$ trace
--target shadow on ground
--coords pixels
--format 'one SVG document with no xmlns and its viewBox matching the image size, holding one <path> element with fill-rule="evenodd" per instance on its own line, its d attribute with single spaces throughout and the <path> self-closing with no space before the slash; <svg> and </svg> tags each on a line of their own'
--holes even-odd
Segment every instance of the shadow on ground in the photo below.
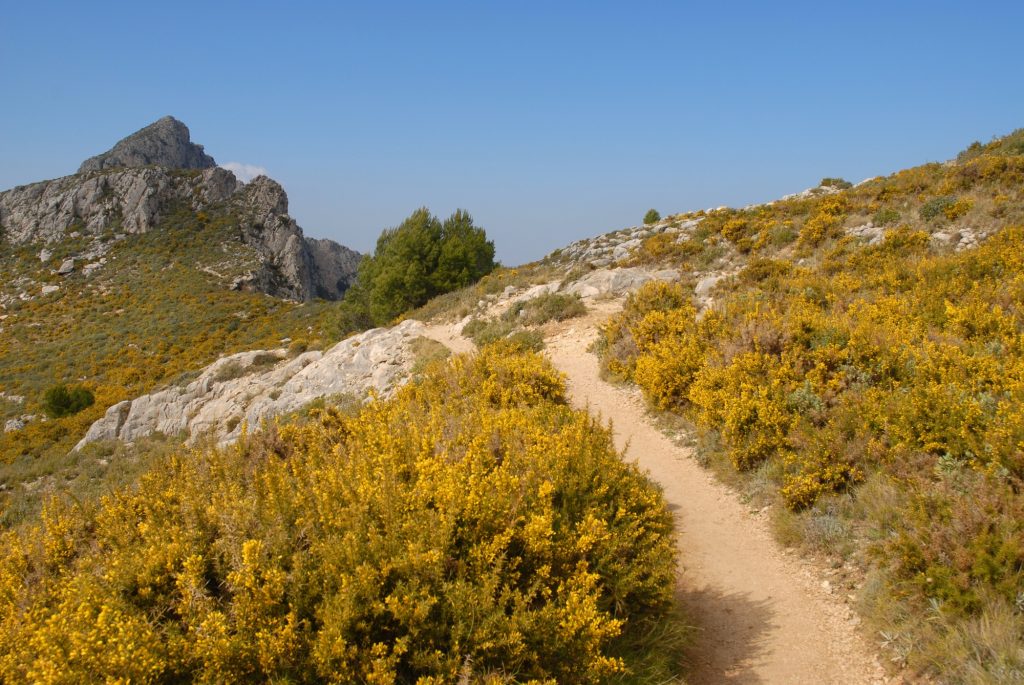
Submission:
<svg viewBox="0 0 1024 685">
<path fill-rule="evenodd" d="M 684 655 L 688 685 L 708 685 L 724 683 L 731 685 L 757 685 L 765 682 L 755 671 L 754 666 L 767 655 L 764 639 L 772 627 L 773 612 L 768 601 L 751 599 L 740 593 L 723 593 L 712 588 L 678 592 L 677 598 L 690 623 L 694 626 L 691 644 Z"/>
</svg>

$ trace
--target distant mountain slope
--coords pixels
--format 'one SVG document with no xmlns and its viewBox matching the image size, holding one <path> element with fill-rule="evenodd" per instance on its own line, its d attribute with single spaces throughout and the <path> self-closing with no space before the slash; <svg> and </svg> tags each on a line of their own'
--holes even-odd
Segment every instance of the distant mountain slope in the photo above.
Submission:
<svg viewBox="0 0 1024 685">
<path fill-rule="evenodd" d="M 258 347 L 277 347 L 289 337 L 298 345 L 329 340 L 333 305 L 319 300 L 339 300 L 354 279 L 361 255 L 330 240 L 308 239 L 288 213 L 288 197 L 278 183 L 264 176 L 244 185 L 189 140 L 187 127 L 168 117 L 121 141 L 109 152 L 85 162 L 82 173 L 0 192 L 0 394 L 0 423 L 11 430 L 0 435 L 0 460 L 71 447 L 108 405 L 147 392 L 230 353 Z M 97 405 L 73 417 L 49 420 L 42 417 L 41 400 L 46 389 L 58 383 L 83 383 L 96 393 Z"/>
<path fill-rule="evenodd" d="M 235 288 L 247 288 L 293 300 L 339 299 L 354 279 L 360 255 L 331 241 L 310 241 L 288 213 L 288 198 L 281 186 L 265 176 L 243 186 L 230 171 L 216 167 L 213 159 L 190 141 L 187 127 L 168 116 L 117 143 L 111 151 L 85 161 L 77 175 L 22 186 L 0 193 L 0 224 L 5 242 L 15 245 L 38 244 L 42 248 L 76 233 L 94 238 L 88 251 L 99 252 L 101 239 L 108 235 L 144 233 L 159 227 L 167 216 L 183 210 L 196 214 L 195 230 L 202 229 L 202 216 L 214 211 L 236 216 L 241 244 L 254 249 L 259 259 L 250 272 L 238 276 Z"/>
</svg>

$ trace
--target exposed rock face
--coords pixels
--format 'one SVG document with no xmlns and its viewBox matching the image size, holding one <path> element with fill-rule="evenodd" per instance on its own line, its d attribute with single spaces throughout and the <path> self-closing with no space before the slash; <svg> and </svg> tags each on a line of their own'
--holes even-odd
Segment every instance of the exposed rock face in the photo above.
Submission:
<svg viewBox="0 0 1024 685">
<path fill-rule="evenodd" d="M 239 437 L 243 421 L 254 428 L 263 419 L 297 410 L 315 399 L 340 394 L 363 396 L 371 390 L 386 397 L 407 380 L 414 360 L 409 344 L 425 330 L 421 322 L 410 320 L 392 328 L 371 330 L 341 342 L 325 352 L 311 351 L 287 360 L 284 350 L 245 352 L 222 358 L 207 367 L 198 378 L 184 387 L 172 387 L 109 407 L 104 417 L 93 424 L 76 449 L 94 441 L 117 439 L 130 442 L 155 432 L 171 435 L 186 433 L 190 442 L 211 431 L 223 443 Z"/>
<path fill-rule="evenodd" d="M 357 273 L 362 256 L 357 252 L 330 240 L 306 237 L 305 241 L 311 258 L 313 282 L 316 291 L 315 296 L 329 300 L 339 299 L 351 284 Z"/>
<path fill-rule="evenodd" d="M 312 240 L 304 237 L 302 230 L 288 214 L 288 199 L 282 187 L 274 180 L 262 175 L 242 188 L 233 201 L 243 218 L 243 240 L 259 251 L 266 267 L 236 285 L 295 299 L 311 299 L 315 297 L 338 300 L 354 279 L 360 258 L 358 253 L 329 240 Z"/>
<path fill-rule="evenodd" d="M 242 242 L 258 252 L 261 266 L 233 282 L 233 286 L 296 300 L 339 299 L 355 277 L 361 255 L 330 240 L 309 240 L 288 213 L 288 197 L 277 182 L 262 176 L 245 186 L 228 170 L 215 166 L 214 160 L 189 141 L 187 127 L 167 117 L 121 141 L 109 152 L 83 163 L 82 173 L 19 187 L 0 193 L 0 222 L 4 239 L 14 244 L 54 243 L 75 231 L 96 236 L 112 230 L 120 234 L 144 233 L 158 228 L 162 219 L 183 207 L 191 212 L 226 210 L 240 218 Z M 43 247 L 39 257 L 48 259 L 50 251 Z M 74 255 L 83 261 L 99 255 Z"/>
<path fill-rule="evenodd" d="M 78 173 L 119 168 L 152 166 L 181 169 L 205 169 L 215 167 L 216 163 L 213 158 L 204 152 L 203 146 L 191 142 L 189 129 L 181 122 L 172 117 L 167 116 L 121 140 L 110 150 L 87 160 L 81 164 Z"/>
<path fill-rule="evenodd" d="M 196 174 L 176 174 L 160 168 L 124 169 L 97 174 L 77 175 L 22 186 L 0 193 L 0 225 L 4 226 L 6 239 L 15 244 L 60 241 L 72 226 L 87 233 L 99 234 L 109 228 L 132 234 L 146 232 L 154 228 L 171 207 L 182 203 L 193 211 L 200 211 L 229 198 L 241 186 L 230 171 L 215 167 Z"/>
<path fill-rule="evenodd" d="M 572 294 L 578 294 L 582 297 L 594 297 L 604 295 L 618 296 L 634 291 L 649 281 L 674 281 L 679 280 L 680 274 L 677 270 L 669 269 L 653 270 L 641 267 L 630 268 L 600 269 L 593 271 L 565 288 L 565 292 Z"/>
</svg>

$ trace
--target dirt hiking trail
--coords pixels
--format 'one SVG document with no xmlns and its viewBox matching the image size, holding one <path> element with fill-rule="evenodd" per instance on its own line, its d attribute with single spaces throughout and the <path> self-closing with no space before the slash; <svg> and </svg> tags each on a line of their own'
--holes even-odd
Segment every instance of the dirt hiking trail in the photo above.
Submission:
<svg viewBox="0 0 1024 685">
<path fill-rule="evenodd" d="M 823 588 L 816 568 L 796 555 L 783 552 L 771 537 L 767 522 L 743 505 L 734 491 L 718 482 L 691 457 L 690 450 L 676 445 L 650 422 L 640 392 L 607 383 L 600 378 L 597 358 L 587 350 L 596 335 L 596 326 L 619 307 L 619 301 L 596 302 L 587 316 L 550 329 L 546 352 L 556 367 L 566 374 L 571 403 L 612 424 L 616 444 L 628 460 L 635 461 L 663 488 L 665 498 L 676 519 L 680 565 L 677 584 L 682 605 L 696 632 L 688 653 L 683 655 L 689 685 L 733 684 L 798 685 L 862 685 L 891 682 L 857 629 L 852 609 Z M 471 351 L 473 345 L 447 325 L 430 326 L 426 334 L 457 352 Z"/>
</svg>

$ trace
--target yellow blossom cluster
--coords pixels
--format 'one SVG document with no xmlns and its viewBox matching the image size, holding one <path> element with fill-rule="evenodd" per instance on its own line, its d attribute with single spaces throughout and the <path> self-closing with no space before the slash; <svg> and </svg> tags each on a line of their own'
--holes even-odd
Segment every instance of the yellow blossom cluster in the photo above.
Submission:
<svg viewBox="0 0 1024 685">
<path fill-rule="evenodd" d="M 496 346 L 434 366 L 390 401 L 376 401 L 353 413 L 323 408 L 304 421 L 270 425 L 232 447 L 184 450 L 146 474 L 135 487 L 114 492 L 94 503 L 49 503 L 40 522 L 4 533 L 0 545 L 0 678 L 4 682 L 337 682 L 341 683 L 600 682 L 629 673 L 625 644 L 639 645 L 672 608 L 675 565 L 671 518 L 657 489 L 633 466 L 620 461 L 606 429 L 565 403 L 563 378 L 539 356 Z"/>
<path fill-rule="evenodd" d="M 657 408 L 679 412 L 715 434 L 738 470 L 770 465 L 782 501 L 794 510 L 807 509 L 823 496 L 849 491 L 872 474 L 882 474 L 905 498 L 903 517 L 873 524 L 888 527 L 873 548 L 892 583 L 906 597 L 906 585 L 958 612 L 974 612 L 994 593 L 1012 605 L 1024 590 L 1024 410 L 1024 227 L 1004 227 L 975 249 L 955 253 L 942 249 L 926 233 L 904 227 L 890 230 L 882 242 L 869 246 L 847 239 L 836 241 L 815 266 L 800 266 L 779 260 L 752 260 L 713 309 L 698 313 L 682 285 L 648 284 L 628 301 L 624 311 L 605 324 L 601 346 L 608 372 L 635 381 Z M 987 520 L 965 513 L 970 500 L 986 502 Z"/>
</svg>

